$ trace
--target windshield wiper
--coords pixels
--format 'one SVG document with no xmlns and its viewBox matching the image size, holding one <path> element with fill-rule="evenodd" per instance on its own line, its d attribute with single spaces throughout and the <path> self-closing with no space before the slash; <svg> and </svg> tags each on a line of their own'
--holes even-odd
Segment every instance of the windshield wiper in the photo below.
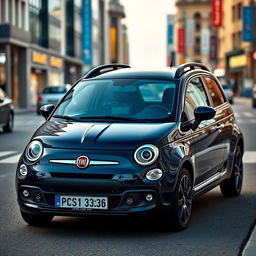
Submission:
<svg viewBox="0 0 256 256">
<path fill-rule="evenodd" d="M 56 118 L 60 118 L 68 120 L 78 121 L 82 121 L 81 120 L 70 116 L 64 115 L 55 115 L 52 117 Z"/>
<path fill-rule="evenodd" d="M 131 121 L 135 122 L 142 123 L 145 121 L 134 118 L 128 117 L 110 116 L 83 116 L 85 117 L 81 117 L 79 118 L 83 120 L 86 119 L 106 119 L 126 121 Z"/>
</svg>

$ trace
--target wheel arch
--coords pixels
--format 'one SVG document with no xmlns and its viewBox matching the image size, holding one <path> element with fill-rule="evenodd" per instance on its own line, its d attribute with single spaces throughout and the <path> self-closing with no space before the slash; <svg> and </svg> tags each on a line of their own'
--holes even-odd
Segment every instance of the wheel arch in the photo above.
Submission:
<svg viewBox="0 0 256 256">
<path fill-rule="evenodd" d="M 192 162 L 187 156 L 182 162 L 181 164 L 180 171 L 183 167 L 184 168 L 188 171 L 191 176 L 191 179 L 193 182 L 194 185 L 194 177 L 195 179 L 194 168 Z"/>
<path fill-rule="evenodd" d="M 242 137 L 240 137 L 237 142 L 237 146 L 239 146 L 241 148 L 242 152 L 243 155 L 244 151 L 244 141 Z"/>
</svg>

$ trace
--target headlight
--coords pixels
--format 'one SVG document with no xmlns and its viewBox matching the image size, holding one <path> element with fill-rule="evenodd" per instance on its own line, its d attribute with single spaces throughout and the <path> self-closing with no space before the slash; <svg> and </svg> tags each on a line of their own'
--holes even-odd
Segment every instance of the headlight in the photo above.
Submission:
<svg viewBox="0 0 256 256">
<path fill-rule="evenodd" d="M 43 147 L 41 142 L 36 140 L 34 141 L 33 141 L 27 146 L 26 150 L 25 155 L 28 161 L 29 160 L 30 162 L 34 162 L 36 161 L 42 156 L 43 152 Z"/>
<path fill-rule="evenodd" d="M 160 179 L 162 177 L 163 173 L 164 172 L 160 169 L 155 169 L 148 171 L 146 174 L 146 178 L 151 181 L 155 181 Z"/>
<path fill-rule="evenodd" d="M 153 164 L 156 160 L 158 158 L 159 152 L 158 148 L 156 146 L 149 144 L 147 144 L 140 147 L 135 151 L 134 156 L 135 161 L 140 165 L 145 166 L 147 166 Z"/>
</svg>

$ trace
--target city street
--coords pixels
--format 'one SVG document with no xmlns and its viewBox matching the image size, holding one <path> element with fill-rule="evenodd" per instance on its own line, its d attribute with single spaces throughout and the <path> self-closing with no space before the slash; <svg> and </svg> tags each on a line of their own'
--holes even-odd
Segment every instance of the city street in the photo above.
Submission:
<svg viewBox="0 0 256 256">
<path fill-rule="evenodd" d="M 244 182 L 241 196 L 236 198 L 222 198 L 219 187 L 195 200 L 193 206 L 193 213 L 191 223 L 188 229 L 178 233 L 161 231 L 146 218 L 106 217 L 75 218 L 67 217 L 55 217 L 51 226 L 47 227 L 36 227 L 28 226 L 21 218 L 16 201 L 14 178 L 16 166 L 19 156 L 36 128 L 43 122 L 43 118 L 34 113 L 15 115 L 14 133 L 8 134 L 0 132 L 0 234 L 0 255 L 48 255 L 80 255 L 130 255 L 135 256 L 139 255 L 192 256 L 197 255 L 204 256 L 218 255 L 233 256 L 238 255 L 248 238 L 248 234 L 254 224 L 256 215 L 256 136 L 256 109 L 252 109 L 250 101 L 236 99 L 233 107 L 245 138 L 244 173 Z"/>
</svg>

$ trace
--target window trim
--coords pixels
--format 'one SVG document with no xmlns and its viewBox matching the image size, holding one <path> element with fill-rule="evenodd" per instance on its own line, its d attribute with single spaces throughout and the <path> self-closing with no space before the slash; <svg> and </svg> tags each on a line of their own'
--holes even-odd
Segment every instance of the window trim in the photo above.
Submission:
<svg viewBox="0 0 256 256">
<path fill-rule="evenodd" d="M 204 83 L 202 77 L 201 79 L 202 74 L 195 74 L 188 78 L 184 81 L 185 85 L 183 88 L 184 88 L 182 93 L 183 93 L 181 100 L 182 101 L 181 103 L 182 105 L 181 110 L 179 114 L 179 119 L 178 119 L 181 124 L 181 118 L 183 111 L 184 113 L 185 105 L 185 97 L 187 89 L 187 87 L 189 83 L 192 79 L 199 78 L 201 82 L 206 95 L 207 96 L 208 104 L 210 104 L 209 106 L 211 106 L 211 102 L 210 100 L 212 99 L 210 99 L 208 91 L 207 92 L 206 87 Z M 191 120 L 187 122 L 190 122 L 194 120 L 194 119 Z"/>
</svg>

